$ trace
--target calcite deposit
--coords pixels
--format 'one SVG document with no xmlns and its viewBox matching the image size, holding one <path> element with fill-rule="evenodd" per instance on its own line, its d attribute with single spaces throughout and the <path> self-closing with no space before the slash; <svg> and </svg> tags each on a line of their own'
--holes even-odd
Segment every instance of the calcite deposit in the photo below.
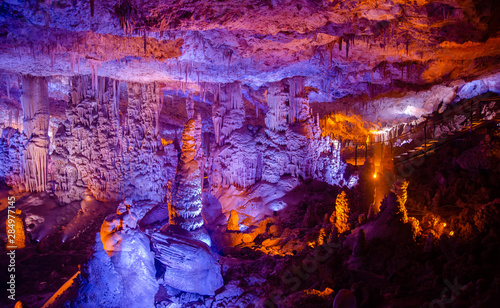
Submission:
<svg viewBox="0 0 500 308">
<path fill-rule="evenodd" d="M 11 270 L 11 255 L 15 252 L 15 277 L 2 270 L 0 281 L 16 287 L 0 300 L 1 307 L 156 307 L 494 307 L 500 300 L 500 269 L 498 261 L 500 242 L 500 4 L 487 0 L 320 0 L 170 1 L 119 0 L 103 1 L 56 0 L 34 1 L 6 0 L 0 3 L 0 231 L 0 267 Z"/>
</svg>

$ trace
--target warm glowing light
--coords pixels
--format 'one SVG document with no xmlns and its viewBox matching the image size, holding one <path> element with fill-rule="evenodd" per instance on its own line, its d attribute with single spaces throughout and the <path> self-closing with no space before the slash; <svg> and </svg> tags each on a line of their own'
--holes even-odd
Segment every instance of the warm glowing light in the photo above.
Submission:
<svg viewBox="0 0 500 308">
<path fill-rule="evenodd" d="M 446 227 L 447 225 L 447 223 L 443 223 L 443 227 Z"/>
<path fill-rule="evenodd" d="M 342 137 L 344 141 L 346 139 L 355 141 L 362 142 L 368 137 L 368 132 L 365 127 L 365 123 L 360 116 L 356 115 L 349 115 L 351 116 L 339 113 L 335 113 L 327 116 L 320 121 L 320 125 L 322 130 L 322 136 L 331 136 L 335 139 Z"/>
<path fill-rule="evenodd" d="M 167 140 L 163 138 L 161 138 L 161 144 L 164 146 L 166 146 L 172 143 L 174 142 L 171 140 Z"/>
<path fill-rule="evenodd" d="M 375 172 L 373 175 L 373 178 L 377 178 L 377 174 Z"/>
<path fill-rule="evenodd" d="M 454 236 L 452 235 L 456 233 L 452 231 L 451 231 L 450 232 L 450 236 Z"/>
</svg>

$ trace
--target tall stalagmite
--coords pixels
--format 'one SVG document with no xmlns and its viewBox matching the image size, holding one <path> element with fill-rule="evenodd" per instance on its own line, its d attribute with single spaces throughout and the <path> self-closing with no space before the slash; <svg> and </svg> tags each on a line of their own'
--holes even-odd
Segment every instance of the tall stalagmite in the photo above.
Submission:
<svg viewBox="0 0 500 308">
<path fill-rule="evenodd" d="M 195 152 L 196 142 L 195 138 L 196 122 L 194 119 L 190 119 L 184 126 L 182 137 L 182 153 L 178 165 L 175 180 L 175 186 L 173 194 L 172 203 L 169 207 L 169 217 L 170 225 L 177 225 L 188 231 L 192 231 L 200 228 L 203 224 L 203 219 L 201 215 L 202 206 L 201 199 L 201 191 L 200 170 L 198 162 L 195 159 Z"/>
<path fill-rule="evenodd" d="M 336 207 L 335 205 L 336 217 L 335 225 L 338 229 L 340 234 L 341 233 L 342 233 L 348 230 L 349 230 L 349 226 L 348 222 L 349 216 L 349 211 L 350 211 L 347 197 L 346 193 L 343 191 L 337 196 L 336 201 Z"/>
<path fill-rule="evenodd" d="M 47 80 L 43 77 L 37 77 L 29 75 L 22 76 L 23 93 L 21 99 L 24 118 L 23 123 L 24 132 L 27 138 L 26 151 L 24 157 L 24 178 L 27 191 L 35 191 L 40 192 L 46 190 L 47 178 L 47 164 L 49 145 L 48 126 L 49 128 L 49 108 L 48 87 Z"/>
</svg>

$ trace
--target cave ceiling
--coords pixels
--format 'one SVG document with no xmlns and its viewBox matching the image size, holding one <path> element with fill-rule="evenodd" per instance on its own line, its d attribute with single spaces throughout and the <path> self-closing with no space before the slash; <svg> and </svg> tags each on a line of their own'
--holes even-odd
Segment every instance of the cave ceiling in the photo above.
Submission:
<svg viewBox="0 0 500 308">
<path fill-rule="evenodd" d="M 333 101 L 347 97 L 387 95 L 395 91 L 419 91 L 437 84 L 444 84 L 459 80 L 471 80 L 500 71 L 500 6 L 496 1 L 480 0 L 407 1 L 403 0 L 383 1 L 317 1 L 313 0 L 287 1 L 274 0 L 262 1 L 163 1 L 120 0 L 116 1 L 91 1 L 69 0 L 27 1 L 5 0 L 0 5 L 0 70 L 10 73 L 19 73 L 43 76 L 69 76 L 77 74 L 90 74 L 93 66 L 99 75 L 126 81 L 160 81 L 167 84 L 175 82 L 196 85 L 203 83 L 226 83 L 237 81 L 253 89 L 294 76 L 306 76 L 311 101 Z"/>
</svg>

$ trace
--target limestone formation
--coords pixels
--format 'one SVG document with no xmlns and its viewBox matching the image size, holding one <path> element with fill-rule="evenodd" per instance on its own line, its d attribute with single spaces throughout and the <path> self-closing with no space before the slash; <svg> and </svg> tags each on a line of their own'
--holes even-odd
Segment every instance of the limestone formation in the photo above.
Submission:
<svg viewBox="0 0 500 308">
<path fill-rule="evenodd" d="M 335 225 L 337 228 L 339 233 L 342 233 L 350 229 L 348 221 L 349 219 L 349 213 L 350 209 L 347 197 L 345 191 L 343 191 L 338 195 L 337 195 L 335 207 Z"/>
<path fill-rule="evenodd" d="M 23 167 L 24 171 L 24 180 L 27 190 L 40 192 L 45 191 L 47 183 L 47 174 L 48 170 L 47 165 L 48 160 L 49 138 L 48 134 L 49 120 L 49 101 L 47 80 L 42 77 L 35 77 L 28 75 L 23 76 L 23 93 L 21 101 L 22 102 L 24 119 L 23 120 L 23 131 L 27 138 L 27 142 L 25 148 Z"/>
<path fill-rule="evenodd" d="M 169 217 L 170 225 L 178 225 L 183 229 L 189 231 L 193 231 L 203 226 L 203 219 L 201 215 L 202 204 L 201 203 L 201 191 L 200 170 L 198 162 L 195 159 L 195 119 L 190 119 L 184 126 L 182 137 L 182 149 L 181 156 L 179 161 L 175 178 L 175 184 L 172 196 L 172 204 L 169 209 Z"/>
<path fill-rule="evenodd" d="M 210 251 L 210 247 L 201 241 L 191 238 L 187 232 L 183 237 L 178 231 L 175 235 L 168 233 L 153 233 L 153 248 L 156 253 L 156 257 L 166 268 L 163 276 L 163 280 L 165 284 L 180 290 L 205 295 L 214 295 L 215 291 L 223 285 L 221 273 L 221 268 L 212 252 Z"/>
<path fill-rule="evenodd" d="M 239 231 L 239 222 L 238 213 L 234 210 L 232 210 L 228 219 L 227 226 L 227 230 L 230 231 Z"/>
<path fill-rule="evenodd" d="M 172 143 L 164 146 L 159 141 L 159 115 L 162 104 L 162 94 L 157 84 L 126 83 L 127 107 L 125 115 L 120 115 L 119 105 L 120 83 L 116 80 L 100 77 L 96 92 L 93 91 L 87 76 L 78 76 L 72 79 L 72 87 L 71 98 L 66 111 L 69 121 L 60 124 L 54 137 L 54 151 L 50 160 L 53 189 L 63 203 L 82 199 L 86 188 L 90 189 L 97 199 L 106 201 L 117 200 L 129 196 L 137 200 L 146 199 L 162 201 L 166 190 L 166 182 L 174 176 L 176 162 L 172 162 L 169 158 L 170 153 L 175 152 Z"/>
<path fill-rule="evenodd" d="M 407 188 L 409 184 L 407 180 L 401 179 L 397 179 L 393 185 L 391 191 L 397 195 L 398 200 L 402 206 L 405 206 L 407 199 Z"/>
</svg>

